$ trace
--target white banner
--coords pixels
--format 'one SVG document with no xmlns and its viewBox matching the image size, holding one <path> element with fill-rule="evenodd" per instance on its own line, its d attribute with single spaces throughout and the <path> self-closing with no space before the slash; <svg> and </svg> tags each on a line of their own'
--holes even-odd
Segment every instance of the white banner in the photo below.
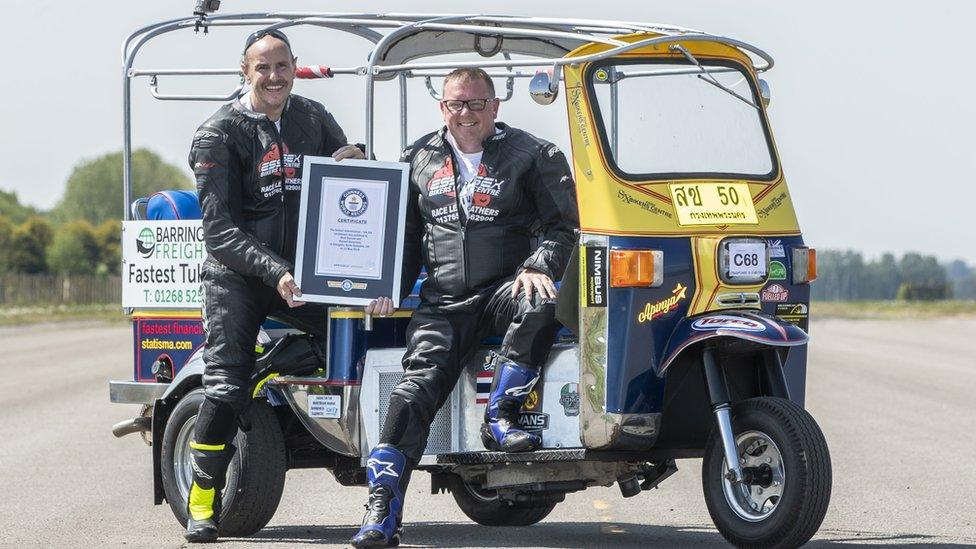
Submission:
<svg viewBox="0 0 976 549">
<path fill-rule="evenodd" d="M 202 264 L 207 255 L 204 242 L 201 220 L 182 220 L 178 221 L 123 221 L 122 240 L 122 274 L 123 288 L 122 307 L 145 308 L 199 308 L 202 303 L 201 272 Z"/>
</svg>

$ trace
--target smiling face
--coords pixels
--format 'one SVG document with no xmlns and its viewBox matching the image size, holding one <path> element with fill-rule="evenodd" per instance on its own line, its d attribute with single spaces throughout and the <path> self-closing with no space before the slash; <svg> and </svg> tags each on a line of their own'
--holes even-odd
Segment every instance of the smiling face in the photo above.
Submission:
<svg viewBox="0 0 976 549">
<path fill-rule="evenodd" d="M 292 89 L 295 76 L 297 58 L 292 57 L 290 49 L 286 43 L 272 36 L 265 36 L 249 47 L 245 53 L 244 62 L 241 67 L 247 83 L 251 86 L 251 103 L 253 110 L 264 114 L 273 120 L 279 119 Z"/>
<path fill-rule="evenodd" d="M 466 106 L 459 112 L 453 112 L 447 108 L 444 102 L 439 103 L 448 130 L 457 142 L 462 152 L 469 153 L 481 151 L 483 141 L 496 132 L 494 124 L 498 111 L 498 101 L 494 99 L 494 94 L 484 80 L 465 78 L 446 81 L 443 90 L 443 101 L 456 100 L 490 99 L 482 111 L 473 111 Z"/>
</svg>

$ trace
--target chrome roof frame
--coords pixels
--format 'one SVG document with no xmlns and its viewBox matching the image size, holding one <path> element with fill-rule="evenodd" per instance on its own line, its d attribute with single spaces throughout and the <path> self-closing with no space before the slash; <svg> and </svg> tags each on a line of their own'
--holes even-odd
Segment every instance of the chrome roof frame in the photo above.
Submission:
<svg viewBox="0 0 976 549">
<path fill-rule="evenodd" d="M 375 81 L 397 78 L 400 85 L 401 117 L 401 145 L 406 131 L 406 78 L 436 76 L 440 70 L 468 67 L 503 68 L 509 72 L 491 75 L 512 78 L 526 78 L 534 75 L 516 71 L 520 67 L 549 67 L 557 74 L 562 66 L 597 61 L 650 45 L 698 41 L 716 42 L 735 48 L 749 56 L 756 73 L 769 70 L 774 64 L 772 57 L 761 49 L 739 40 L 676 26 L 633 22 L 463 14 L 424 14 L 390 13 L 386 14 L 273 12 L 224 15 L 198 15 L 168 20 L 141 28 L 129 35 L 122 44 L 123 76 L 123 175 L 125 220 L 130 219 L 131 185 L 131 79 L 149 76 L 152 94 L 156 99 L 231 101 L 243 90 L 243 82 L 228 95 L 166 95 L 158 93 L 156 77 L 170 75 L 204 75 L 241 74 L 238 69 L 134 69 L 136 55 L 144 45 L 157 36 L 184 29 L 208 31 L 210 27 L 245 26 L 260 28 L 284 28 L 303 25 L 328 28 L 361 37 L 374 44 L 365 65 L 332 69 L 332 73 L 366 77 L 366 155 L 373 153 Z M 391 58 L 404 38 L 419 36 L 423 38 L 426 32 L 432 38 L 454 37 L 451 33 L 474 37 L 476 48 L 480 37 L 494 37 L 498 45 L 489 57 L 504 52 L 505 59 L 459 62 L 423 62 L 422 58 L 461 51 L 448 48 L 407 57 L 397 63 L 383 64 L 378 60 Z M 564 54 L 588 43 L 606 44 L 608 48 L 600 53 L 570 57 Z M 624 42 L 614 37 L 636 33 L 652 33 L 659 35 L 634 42 Z M 519 42 L 521 49 L 505 50 L 505 39 Z M 534 57 L 528 59 L 512 59 L 510 53 Z M 545 49 L 552 50 L 549 56 L 540 55 Z M 528 46 L 538 48 L 534 53 Z"/>
</svg>

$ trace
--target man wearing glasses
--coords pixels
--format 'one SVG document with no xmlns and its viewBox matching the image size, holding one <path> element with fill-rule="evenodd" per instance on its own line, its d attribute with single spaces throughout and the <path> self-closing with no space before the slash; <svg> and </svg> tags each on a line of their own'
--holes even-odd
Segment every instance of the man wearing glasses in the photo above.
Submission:
<svg viewBox="0 0 976 549">
<path fill-rule="evenodd" d="M 453 389 L 468 358 L 485 336 L 505 335 L 495 361 L 495 372 L 481 436 L 487 449 L 506 452 L 533 451 L 541 445 L 541 437 L 518 427 L 519 411 L 538 379 L 559 327 L 555 317 L 556 280 L 562 276 L 575 241 L 578 218 L 575 189 L 565 157 L 553 144 L 496 121 L 499 105 L 490 77 L 482 69 L 458 69 L 446 76 L 440 108 L 446 127 L 423 137 L 403 153 L 411 168 L 404 254 L 404 296 L 424 265 L 428 274 L 421 291 L 421 302 L 408 327 L 403 379 L 393 391 L 379 444 L 368 457 L 369 500 L 361 531 L 351 540 L 355 547 L 385 547 L 398 544 L 404 495 L 411 471 L 424 453 L 432 420 Z M 389 315 L 395 306 L 389 298 L 379 298 L 366 307 L 369 313 Z"/>
<path fill-rule="evenodd" d="M 321 305 L 305 305 L 293 298 L 302 295 L 292 275 L 296 247 L 303 155 L 331 155 L 336 159 L 364 157 L 362 150 L 348 143 L 336 120 L 319 103 L 291 94 L 297 64 L 286 35 L 277 30 L 262 30 L 247 37 L 240 67 L 251 90 L 240 99 L 223 106 L 195 132 L 189 157 L 199 194 L 208 259 L 203 264 L 202 282 L 204 293 L 203 319 L 206 332 L 203 384 L 205 391 L 191 444 L 192 483 L 189 491 L 186 539 L 191 542 L 211 542 L 217 540 L 221 501 L 226 472 L 235 450 L 231 443 L 237 433 L 238 419 L 252 400 L 248 388 L 255 361 L 255 343 L 261 323 L 270 312 L 285 318 L 291 325 L 325 338 L 326 311 Z"/>
</svg>

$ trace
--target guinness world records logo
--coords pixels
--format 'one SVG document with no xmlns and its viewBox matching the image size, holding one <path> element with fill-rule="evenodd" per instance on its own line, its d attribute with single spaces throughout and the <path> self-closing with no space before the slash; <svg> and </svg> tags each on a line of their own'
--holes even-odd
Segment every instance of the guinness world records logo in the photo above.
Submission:
<svg viewBox="0 0 976 549">
<path fill-rule="evenodd" d="M 367 210 L 368 204 L 368 200 L 366 194 L 359 189 L 352 188 L 343 192 L 340 197 L 339 206 L 342 212 L 346 215 L 352 217 L 357 217 L 363 214 Z"/>
</svg>

